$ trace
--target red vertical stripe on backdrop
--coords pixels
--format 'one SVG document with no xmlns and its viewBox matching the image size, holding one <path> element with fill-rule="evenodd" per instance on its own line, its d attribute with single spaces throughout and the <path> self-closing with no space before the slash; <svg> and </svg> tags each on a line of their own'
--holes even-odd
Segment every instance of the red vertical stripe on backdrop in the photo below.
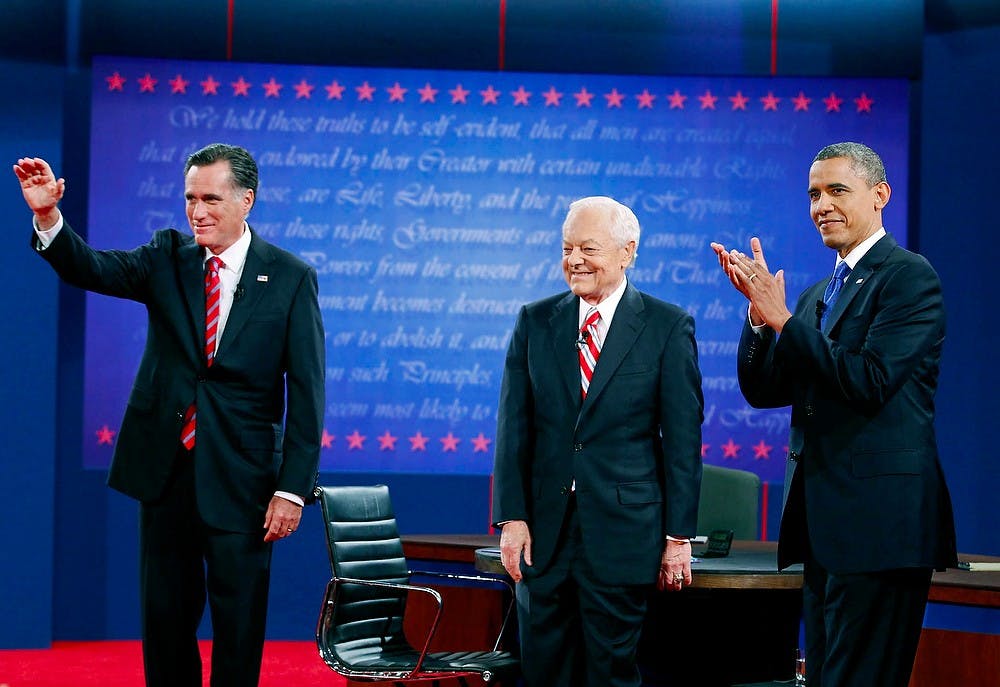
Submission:
<svg viewBox="0 0 1000 687">
<path fill-rule="evenodd" d="M 228 0 L 227 15 L 227 27 L 226 50 L 226 60 L 232 60 L 233 56 L 233 36 L 234 14 L 234 8 L 235 0 Z"/>
<path fill-rule="evenodd" d="M 768 501 L 769 489 L 769 483 L 763 481 L 762 485 L 761 498 L 761 518 L 760 535 L 759 539 L 762 541 L 767 541 L 767 528 L 769 505 Z"/>
<path fill-rule="evenodd" d="M 505 43 L 506 21 L 506 0 L 500 0 L 499 5 L 499 20 L 498 35 L 499 39 L 498 54 L 498 69 L 502 72 L 505 68 Z"/>
<path fill-rule="evenodd" d="M 488 532 L 492 534 L 496 533 L 497 531 L 492 524 L 493 489 L 493 483 L 494 477 L 491 472 L 489 480 L 489 489 L 488 504 L 489 510 L 488 523 Z"/>
<path fill-rule="evenodd" d="M 771 43 L 770 66 L 770 71 L 771 75 L 776 75 L 777 69 L 777 51 L 778 29 L 778 8 L 779 0 L 772 0 L 771 5 Z"/>
</svg>

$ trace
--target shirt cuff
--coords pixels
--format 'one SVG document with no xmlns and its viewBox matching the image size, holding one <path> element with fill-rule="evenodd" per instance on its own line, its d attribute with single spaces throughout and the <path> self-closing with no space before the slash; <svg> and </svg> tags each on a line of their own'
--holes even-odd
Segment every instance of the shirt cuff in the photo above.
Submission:
<svg viewBox="0 0 1000 687">
<path fill-rule="evenodd" d="M 300 506 L 304 506 L 304 499 L 297 495 L 289 492 L 281 491 L 275 491 L 274 495 L 294 503 Z"/>
<path fill-rule="evenodd" d="M 37 250 L 42 251 L 46 249 L 50 245 L 64 225 L 63 217 L 60 212 L 59 218 L 54 226 L 47 230 L 39 230 L 35 218 L 31 219 L 38 241 L 38 246 Z"/>
<path fill-rule="evenodd" d="M 750 311 L 753 306 L 748 306 L 747 313 L 747 318 L 753 332 L 753 333 L 759 337 L 761 336 L 763 331 L 767 326 L 767 324 L 755 325 L 752 323 L 752 319 L 750 317 Z"/>
</svg>

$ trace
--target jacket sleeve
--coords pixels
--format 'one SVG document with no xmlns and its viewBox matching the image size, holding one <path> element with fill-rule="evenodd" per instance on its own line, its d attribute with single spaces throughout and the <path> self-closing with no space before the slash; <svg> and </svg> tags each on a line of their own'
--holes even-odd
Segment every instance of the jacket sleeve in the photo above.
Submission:
<svg viewBox="0 0 1000 687">
<path fill-rule="evenodd" d="M 534 403 L 528 366 L 527 310 L 522 307 L 516 322 L 505 360 L 498 409 L 497 439 L 494 465 L 493 488 L 493 510 L 492 519 L 494 524 L 514 520 L 530 520 L 528 505 L 528 492 L 531 481 L 531 469 Z"/>
</svg>

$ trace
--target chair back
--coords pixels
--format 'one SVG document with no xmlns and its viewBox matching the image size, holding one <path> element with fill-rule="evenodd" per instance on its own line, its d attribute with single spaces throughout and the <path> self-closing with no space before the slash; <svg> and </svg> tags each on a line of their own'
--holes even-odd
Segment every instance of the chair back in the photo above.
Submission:
<svg viewBox="0 0 1000 687">
<path fill-rule="evenodd" d="M 759 535 L 759 518 L 760 480 L 759 476 L 749 471 L 704 464 L 697 521 L 697 534 L 706 535 L 715 529 L 732 529 L 736 539 L 755 540 Z"/>
<path fill-rule="evenodd" d="M 394 647 L 408 647 L 402 630 L 407 591 L 387 586 L 368 586 L 339 582 L 343 578 L 401 584 L 409 583 L 409 575 L 387 485 L 323 487 L 319 489 L 319 500 L 324 518 L 328 550 L 333 577 L 338 580 L 336 626 L 327 630 L 328 649 L 342 657 L 347 664 L 361 662 L 366 654 L 372 657 Z"/>
</svg>

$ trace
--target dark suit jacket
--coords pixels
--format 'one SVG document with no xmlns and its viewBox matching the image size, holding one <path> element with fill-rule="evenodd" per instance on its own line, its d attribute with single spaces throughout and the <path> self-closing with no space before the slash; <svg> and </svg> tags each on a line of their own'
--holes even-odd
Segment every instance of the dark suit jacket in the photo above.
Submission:
<svg viewBox="0 0 1000 687">
<path fill-rule="evenodd" d="M 153 501 L 161 495 L 174 467 L 185 410 L 194 401 L 198 415 L 194 462 L 198 508 L 205 523 L 227 531 L 260 532 L 268 502 L 276 489 L 307 497 L 313 486 L 317 470 L 324 404 L 324 342 L 315 271 L 300 260 L 253 234 L 240 283 L 242 296 L 234 303 L 212 367 L 206 365 L 204 354 L 205 309 L 203 252 L 190 235 L 173 230 L 157 231 L 149 243 L 130 251 L 95 251 L 66 224 L 42 255 L 66 282 L 88 290 L 144 303 L 148 314 L 147 342 L 118 435 L 108 482 L 111 487 L 142 501 Z M 287 382 L 288 415 L 282 430 Z"/>
<path fill-rule="evenodd" d="M 552 559 L 574 479 L 583 544 L 593 570 L 605 584 L 643 584 L 655 582 L 666 534 L 694 535 L 701 473 L 700 449 L 703 402 L 692 318 L 679 308 L 639 292 L 629 284 L 608 331 L 586 400 L 581 403 L 579 361 L 574 343 L 578 337 L 579 299 L 569 291 L 522 307 L 507 354 L 499 404 L 494 483 L 493 521 L 526 520 L 532 534 L 534 572 L 543 571 Z"/>
<path fill-rule="evenodd" d="M 759 338 L 746 324 L 741 341 L 738 368 L 741 390 L 754 408 L 792 405 L 789 457 L 795 464 L 781 523 L 779 542 L 779 567 L 804 560 L 809 542 L 818 561 L 829 571 L 840 574 L 912 567 L 942 567 L 956 563 L 954 526 L 950 499 L 938 459 L 934 426 L 934 398 L 945 331 L 945 319 L 940 280 L 925 258 L 902 249 L 888 234 L 874 245 L 851 272 L 822 332 L 817 327 L 817 301 L 821 302 L 826 280 L 807 289 L 800 297 L 794 313 L 777 339 L 768 327 Z"/>
</svg>

